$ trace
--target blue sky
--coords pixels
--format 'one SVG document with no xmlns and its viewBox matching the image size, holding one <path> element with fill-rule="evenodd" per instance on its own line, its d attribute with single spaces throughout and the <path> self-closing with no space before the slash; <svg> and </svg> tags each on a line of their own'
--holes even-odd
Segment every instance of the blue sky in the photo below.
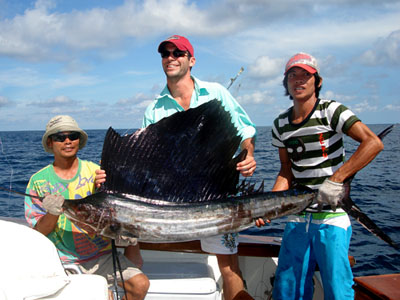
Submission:
<svg viewBox="0 0 400 300">
<path fill-rule="evenodd" d="M 225 0 L 215 1 L 155 0 L 131 1 L 88 0 L 84 1 L 66 0 L 0 0 L 0 130 L 43 130 L 48 120 L 56 114 L 70 114 L 84 129 L 127 128 L 140 128 L 144 110 L 166 84 L 157 47 L 161 41 L 174 33 L 188 37 L 194 47 L 196 62 L 191 74 L 203 80 L 216 81 L 226 86 L 242 66 L 244 70 L 230 89 L 257 126 L 270 126 L 276 115 L 291 105 L 291 101 L 285 96 L 282 84 L 284 66 L 289 57 L 297 52 L 309 52 L 317 58 L 324 81 L 321 96 L 337 100 L 348 106 L 367 124 L 385 123 L 399 123 L 400 105 L 399 87 L 400 55 L 400 0 L 328 0 L 322 1 L 296 0 Z"/>
</svg>

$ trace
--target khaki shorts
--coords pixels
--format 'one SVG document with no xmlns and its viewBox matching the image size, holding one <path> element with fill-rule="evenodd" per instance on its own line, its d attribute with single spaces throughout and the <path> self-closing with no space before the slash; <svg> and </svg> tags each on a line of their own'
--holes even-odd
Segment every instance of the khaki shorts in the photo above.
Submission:
<svg viewBox="0 0 400 300">
<path fill-rule="evenodd" d="M 226 234 L 220 235 L 204 238 L 200 240 L 201 244 L 201 249 L 207 253 L 220 254 L 236 254 L 238 250 L 239 238 L 239 233 L 230 233 Z"/>
<path fill-rule="evenodd" d="M 91 260 L 87 262 L 83 263 L 77 265 L 83 274 L 96 274 L 105 277 L 111 286 L 114 282 L 114 271 L 112 254 L 107 254 L 95 259 Z M 143 273 L 137 266 L 122 254 L 119 252 L 118 256 L 120 263 L 123 277 L 124 281 L 128 280 L 136 275 Z M 116 265 L 117 275 L 117 280 L 121 282 L 120 274 L 118 269 L 118 265 Z"/>
</svg>

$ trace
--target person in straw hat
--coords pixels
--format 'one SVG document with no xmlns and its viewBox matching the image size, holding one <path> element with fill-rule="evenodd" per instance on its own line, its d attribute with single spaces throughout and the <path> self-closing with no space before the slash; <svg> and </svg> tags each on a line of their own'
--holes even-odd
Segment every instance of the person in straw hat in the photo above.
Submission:
<svg viewBox="0 0 400 300">
<path fill-rule="evenodd" d="M 78 199 L 83 198 L 95 192 L 96 188 L 95 177 L 95 170 L 101 168 L 96 164 L 89 161 L 78 159 L 77 152 L 86 145 L 88 138 L 87 133 L 81 129 L 73 118 L 67 115 L 59 115 L 54 117 L 47 123 L 46 130 L 42 138 L 42 144 L 46 152 L 53 154 L 54 161 L 30 177 L 26 193 L 30 195 L 44 197 L 43 202 L 33 197 L 25 196 L 25 216 L 30 226 L 45 235 L 55 244 L 62 262 L 66 264 L 75 264 L 85 274 L 97 274 L 103 276 L 112 284 L 113 264 L 110 239 L 98 235 L 81 227 L 70 220 L 64 215 L 62 206 L 65 199 Z M 122 254 L 120 259 L 125 287 L 127 294 L 125 299 L 144 299 L 149 287 L 149 280 L 134 263 Z M 137 243 L 136 239 L 124 240 L 116 240 L 116 246 L 125 246 L 127 251 Z"/>
</svg>

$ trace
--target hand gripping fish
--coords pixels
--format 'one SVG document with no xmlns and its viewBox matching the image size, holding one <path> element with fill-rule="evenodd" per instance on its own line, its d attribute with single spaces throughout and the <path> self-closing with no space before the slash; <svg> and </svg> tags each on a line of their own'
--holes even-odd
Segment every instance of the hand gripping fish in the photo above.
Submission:
<svg viewBox="0 0 400 300">
<path fill-rule="evenodd" d="M 252 194 L 238 195 L 239 174 L 235 165 L 246 157 L 246 151 L 234 157 L 241 140 L 228 112 L 223 107 L 220 101 L 214 100 L 192 109 L 176 113 L 130 135 L 121 136 L 110 127 L 105 137 L 100 167 L 106 171 L 107 179 L 100 192 L 96 193 L 81 200 L 66 200 L 64 204 L 64 212 L 71 220 L 91 226 L 99 234 L 112 238 L 119 235 L 133 237 L 146 242 L 172 242 L 194 240 L 204 237 L 225 233 L 241 231 L 254 225 L 254 219 L 260 217 L 273 219 L 302 211 L 314 200 L 315 192 L 306 188 L 299 188 L 281 192 L 256 192 Z"/>
</svg>

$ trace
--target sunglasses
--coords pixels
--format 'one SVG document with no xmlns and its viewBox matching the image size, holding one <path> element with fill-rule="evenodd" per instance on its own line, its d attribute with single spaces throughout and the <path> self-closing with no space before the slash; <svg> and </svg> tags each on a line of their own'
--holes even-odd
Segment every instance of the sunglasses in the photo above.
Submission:
<svg viewBox="0 0 400 300">
<path fill-rule="evenodd" d="M 186 55 L 187 51 L 182 51 L 178 49 L 175 49 L 175 50 L 171 52 L 166 50 L 162 50 L 160 53 L 162 58 L 167 58 L 172 54 L 174 58 L 177 58 L 182 57 Z"/>
<path fill-rule="evenodd" d="M 80 138 L 80 133 L 78 132 L 74 132 L 67 134 L 63 134 L 59 133 L 51 135 L 50 137 L 53 141 L 58 142 L 64 142 L 67 138 L 71 141 L 72 141 L 76 140 Z"/>
</svg>

